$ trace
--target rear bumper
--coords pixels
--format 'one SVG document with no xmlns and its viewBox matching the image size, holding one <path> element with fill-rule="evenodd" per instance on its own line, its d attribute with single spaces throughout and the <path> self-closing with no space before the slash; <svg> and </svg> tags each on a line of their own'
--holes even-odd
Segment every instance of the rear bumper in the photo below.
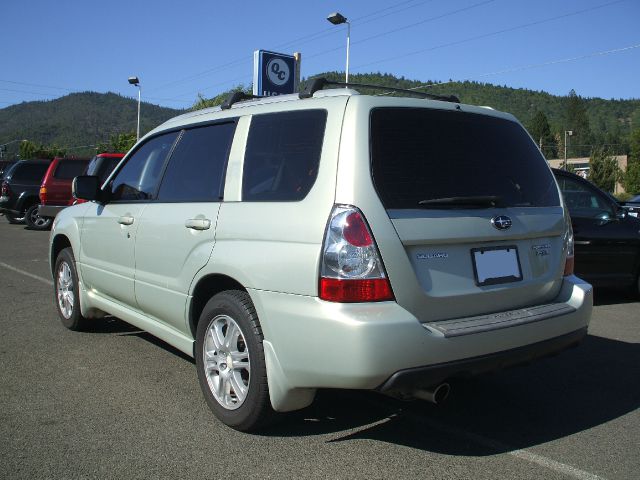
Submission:
<svg viewBox="0 0 640 480">
<path fill-rule="evenodd" d="M 265 339 L 273 349 L 271 361 L 276 366 L 269 371 L 277 371 L 289 389 L 306 388 L 389 389 L 408 388 L 414 380 L 417 386 L 430 386 L 452 375 L 471 374 L 517 363 L 556 352 L 576 343 L 584 336 L 590 320 L 592 308 L 592 286 L 574 276 L 563 278 L 563 285 L 553 304 L 559 307 L 556 315 L 539 315 L 524 322 L 520 317 L 508 325 L 497 321 L 495 328 L 475 329 L 467 334 L 449 335 L 421 323 L 409 312 L 395 302 L 385 302 L 365 304 L 336 304 L 309 297 L 249 289 L 259 316 Z"/>
<path fill-rule="evenodd" d="M 577 346 L 587 334 L 587 326 L 573 332 L 544 341 L 509 350 L 472 358 L 422 367 L 403 370 L 395 373 L 386 381 L 376 389 L 383 393 L 404 392 L 417 388 L 426 388 L 435 386 L 448 379 L 459 377 L 466 377 L 498 370 L 520 364 L 526 363 L 535 359 L 552 355 L 571 347 Z"/>
<path fill-rule="evenodd" d="M 60 211 L 68 207 L 68 205 L 60 206 L 40 204 L 38 211 L 39 216 L 44 217 L 51 217 L 55 218 Z"/>
</svg>

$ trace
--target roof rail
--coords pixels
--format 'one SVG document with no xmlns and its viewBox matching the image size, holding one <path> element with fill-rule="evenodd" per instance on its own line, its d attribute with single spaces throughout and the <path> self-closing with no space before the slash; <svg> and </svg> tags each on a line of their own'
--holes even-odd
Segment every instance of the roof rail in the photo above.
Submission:
<svg viewBox="0 0 640 480">
<path fill-rule="evenodd" d="M 460 102 L 459 97 L 452 95 L 444 96 L 406 89 L 367 84 L 363 84 L 347 82 L 337 82 L 328 80 L 323 77 L 319 77 L 313 79 L 308 82 L 303 91 L 298 94 L 300 99 L 312 97 L 315 92 L 321 90 L 326 86 L 353 87 L 369 88 L 391 92 L 399 92 L 414 95 L 423 98 L 458 103 Z"/>
<path fill-rule="evenodd" d="M 240 91 L 235 91 L 227 97 L 221 105 L 221 110 L 228 110 L 236 103 L 243 100 L 247 100 L 259 98 L 264 98 L 261 96 L 257 96 Z"/>
</svg>

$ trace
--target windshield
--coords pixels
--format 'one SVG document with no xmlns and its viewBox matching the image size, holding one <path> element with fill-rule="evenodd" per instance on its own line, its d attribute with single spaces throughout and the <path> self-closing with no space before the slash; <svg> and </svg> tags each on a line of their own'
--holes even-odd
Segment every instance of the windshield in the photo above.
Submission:
<svg viewBox="0 0 640 480">
<path fill-rule="evenodd" d="M 516 122 L 487 115 L 420 108 L 379 108 L 371 112 L 371 159 L 374 184 L 385 207 L 389 209 L 425 208 L 514 207 L 535 207 L 558 206 L 560 202 L 554 178 L 541 154 L 524 129 Z"/>
</svg>

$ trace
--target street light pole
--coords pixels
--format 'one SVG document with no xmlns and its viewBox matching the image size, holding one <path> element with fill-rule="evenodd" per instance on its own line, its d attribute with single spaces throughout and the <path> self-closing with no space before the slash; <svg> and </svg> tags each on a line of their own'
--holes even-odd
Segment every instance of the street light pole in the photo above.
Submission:
<svg viewBox="0 0 640 480">
<path fill-rule="evenodd" d="M 14 143 L 21 142 L 25 142 L 28 140 L 24 139 L 18 139 L 2 144 L 0 144 L 0 159 L 4 159 L 4 154 L 7 150 L 6 147 Z"/>
<path fill-rule="evenodd" d="M 563 169 L 567 171 L 567 135 L 572 136 L 573 135 L 573 131 L 569 131 L 565 130 L 564 133 L 564 162 Z"/>
<path fill-rule="evenodd" d="M 349 69 L 350 47 L 350 23 L 347 18 L 338 12 L 334 12 L 327 17 L 327 20 L 334 25 L 347 24 L 347 37 L 346 60 L 345 79 L 345 83 L 349 83 Z"/>
<path fill-rule="evenodd" d="M 135 77 L 129 77 L 128 80 L 129 84 L 136 86 L 138 89 L 138 99 L 137 120 L 137 135 L 136 140 L 138 141 L 140 138 L 140 119 L 141 97 L 141 88 L 139 78 L 134 76 Z"/>
</svg>

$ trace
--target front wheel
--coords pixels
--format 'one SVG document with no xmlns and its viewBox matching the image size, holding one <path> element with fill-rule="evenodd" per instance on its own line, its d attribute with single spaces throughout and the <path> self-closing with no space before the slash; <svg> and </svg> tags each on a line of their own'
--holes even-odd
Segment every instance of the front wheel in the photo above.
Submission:
<svg viewBox="0 0 640 480">
<path fill-rule="evenodd" d="M 199 320 L 197 331 L 195 356 L 198 379 L 206 400 L 210 408 L 221 421 L 232 428 L 242 431 L 256 430 L 264 425 L 276 415 L 271 407 L 267 381 L 262 332 L 256 312 L 247 292 L 234 290 L 220 293 L 211 298 L 205 306 Z"/>
<path fill-rule="evenodd" d="M 70 247 L 62 250 L 58 255 L 56 259 L 55 266 L 54 290 L 56 307 L 62 324 L 68 329 L 76 331 L 86 328 L 88 320 L 82 316 L 80 311 L 79 288 L 78 278 L 72 249 Z"/>
<path fill-rule="evenodd" d="M 35 204 L 28 208 L 25 214 L 25 222 L 29 228 L 36 230 L 46 230 L 50 229 L 52 224 L 53 218 L 51 217 L 43 217 L 39 215 L 39 205 Z"/>
</svg>

